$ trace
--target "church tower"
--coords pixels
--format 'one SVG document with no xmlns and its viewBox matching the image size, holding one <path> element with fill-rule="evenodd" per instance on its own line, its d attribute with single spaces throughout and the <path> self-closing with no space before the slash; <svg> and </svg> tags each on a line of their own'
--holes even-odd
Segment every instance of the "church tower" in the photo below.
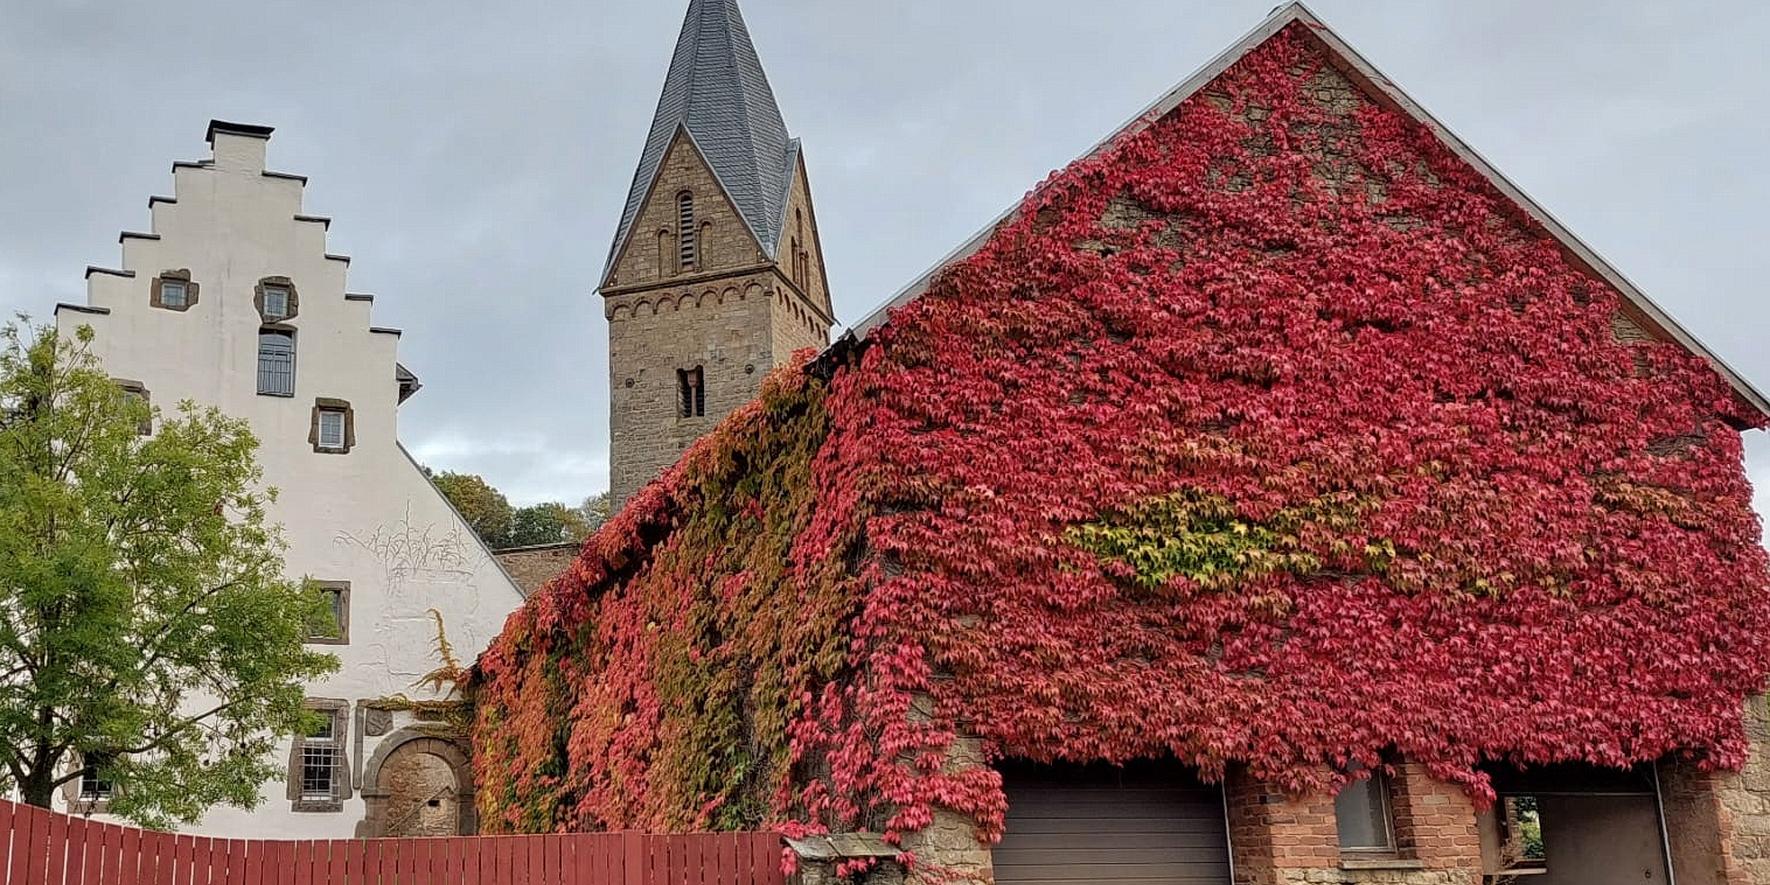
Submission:
<svg viewBox="0 0 1770 885">
<path fill-rule="evenodd" d="M 617 506 L 679 457 L 683 450 L 724 416 L 757 395 L 764 375 L 799 349 L 825 347 L 834 319 L 800 142 L 789 134 L 735 0 L 691 0 L 599 288 L 609 325 L 612 493 Z"/>
</svg>

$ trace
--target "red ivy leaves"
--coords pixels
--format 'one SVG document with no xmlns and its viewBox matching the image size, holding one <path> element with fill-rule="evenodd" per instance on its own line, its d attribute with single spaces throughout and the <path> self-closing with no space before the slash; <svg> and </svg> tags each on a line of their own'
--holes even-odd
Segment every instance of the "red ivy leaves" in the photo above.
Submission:
<svg viewBox="0 0 1770 885">
<path fill-rule="evenodd" d="M 605 651 L 688 628 L 639 619 L 647 587 L 693 577 L 631 572 L 697 504 L 688 488 L 736 437 L 774 434 L 764 407 L 730 421 L 593 540 L 573 572 L 521 611 L 481 663 L 479 771 L 488 814 L 511 828 L 665 820 L 658 796 L 688 808 L 766 793 L 767 816 L 803 827 L 920 829 L 944 806 L 999 832 L 1004 808 L 998 778 L 985 766 L 943 764 L 959 734 L 981 737 L 987 755 L 1082 760 L 1174 755 L 1215 776 L 1233 762 L 1299 790 L 1333 786 L 1333 771 L 1392 747 L 1483 794 L 1482 759 L 1625 764 L 1683 752 L 1729 767 L 1744 759 L 1739 704 L 1770 672 L 1770 584 L 1735 427 L 1757 423 L 1706 364 L 1673 344 L 1636 339 L 1620 295 L 1569 262 L 1548 235 L 1414 122 L 1361 98 L 1295 27 L 1271 39 L 1170 116 L 1046 181 L 980 252 L 950 268 L 928 294 L 897 312 L 819 399 L 829 421 L 807 478 L 812 506 L 791 525 L 790 568 L 771 577 L 748 572 L 710 540 L 692 571 L 724 574 L 724 594 L 759 594 L 810 623 L 837 625 L 848 643 L 841 668 L 793 666 L 818 639 L 801 628 L 756 654 L 783 661 L 789 766 L 718 796 L 683 793 L 646 659 Z M 1263 573 L 1220 589 L 1177 596 L 1134 592 L 1114 569 L 1064 539 L 1071 527 L 1181 489 L 1226 500 L 1253 524 L 1316 500 L 1358 500 L 1357 519 L 1313 526 L 1297 537 L 1320 571 Z M 619 711 L 623 726 L 561 758 L 549 735 Z M 744 511 L 761 521 L 795 498 L 779 488 Z M 594 821 L 553 809 L 596 806 Z"/>
</svg>

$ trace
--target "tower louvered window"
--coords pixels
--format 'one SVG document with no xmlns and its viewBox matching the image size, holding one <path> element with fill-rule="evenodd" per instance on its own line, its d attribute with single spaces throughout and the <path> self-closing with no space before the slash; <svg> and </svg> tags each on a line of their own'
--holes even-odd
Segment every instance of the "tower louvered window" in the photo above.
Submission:
<svg viewBox="0 0 1770 885">
<path fill-rule="evenodd" d="M 807 242 L 805 235 L 803 213 L 795 208 L 795 223 L 797 236 L 794 241 L 792 249 L 792 262 L 793 276 L 796 283 L 802 288 L 808 286 L 808 252 L 806 248 Z"/>
<path fill-rule="evenodd" d="M 693 269 L 697 261 L 697 249 L 698 245 L 693 196 L 688 192 L 684 192 L 678 196 L 678 239 L 680 266 L 685 269 Z"/>
</svg>

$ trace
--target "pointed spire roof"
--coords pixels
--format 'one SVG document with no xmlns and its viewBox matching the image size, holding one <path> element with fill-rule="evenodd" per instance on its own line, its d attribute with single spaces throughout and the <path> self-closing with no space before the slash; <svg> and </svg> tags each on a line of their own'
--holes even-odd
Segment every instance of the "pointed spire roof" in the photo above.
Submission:
<svg viewBox="0 0 1770 885">
<path fill-rule="evenodd" d="M 631 234 L 631 229 L 678 131 L 686 132 L 765 251 L 776 255 L 798 143 L 791 139 L 735 0 L 691 0 L 650 130 L 610 252 L 605 278 Z"/>
</svg>

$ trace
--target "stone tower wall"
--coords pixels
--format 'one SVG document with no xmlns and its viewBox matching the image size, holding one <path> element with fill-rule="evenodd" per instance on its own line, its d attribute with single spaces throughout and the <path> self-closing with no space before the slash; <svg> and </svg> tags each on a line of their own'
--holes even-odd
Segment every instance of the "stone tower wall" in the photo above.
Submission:
<svg viewBox="0 0 1770 885">
<path fill-rule="evenodd" d="M 693 288 L 654 290 L 610 297 L 604 302 L 610 330 L 611 402 L 611 485 L 616 503 L 622 502 L 680 456 L 690 443 L 712 428 L 718 420 L 759 393 L 761 379 L 777 360 L 773 345 L 773 305 L 779 294 L 770 271 L 702 282 Z M 705 392 L 705 416 L 683 417 L 680 413 L 677 369 L 703 369 Z"/>
<path fill-rule="evenodd" d="M 825 346 L 833 322 L 809 194 L 801 166 L 789 196 L 787 227 L 778 264 L 768 257 L 728 199 L 691 140 L 679 133 L 602 291 L 609 332 L 611 407 L 611 488 L 617 505 L 677 460 L 684 450 L 728 413 L 757 396 L 763 376 L 798 350 Z M 690 267 L 681 266 L 677 241 L 679 195 L 694 194 L 698 260 Z M 704 372 L 705 408 L 701 416 L 681 415 L 678 370 L 698 367 Z M 798 265 L 788 253 L 800 229 L 805 231 Z"/>
</svg>

